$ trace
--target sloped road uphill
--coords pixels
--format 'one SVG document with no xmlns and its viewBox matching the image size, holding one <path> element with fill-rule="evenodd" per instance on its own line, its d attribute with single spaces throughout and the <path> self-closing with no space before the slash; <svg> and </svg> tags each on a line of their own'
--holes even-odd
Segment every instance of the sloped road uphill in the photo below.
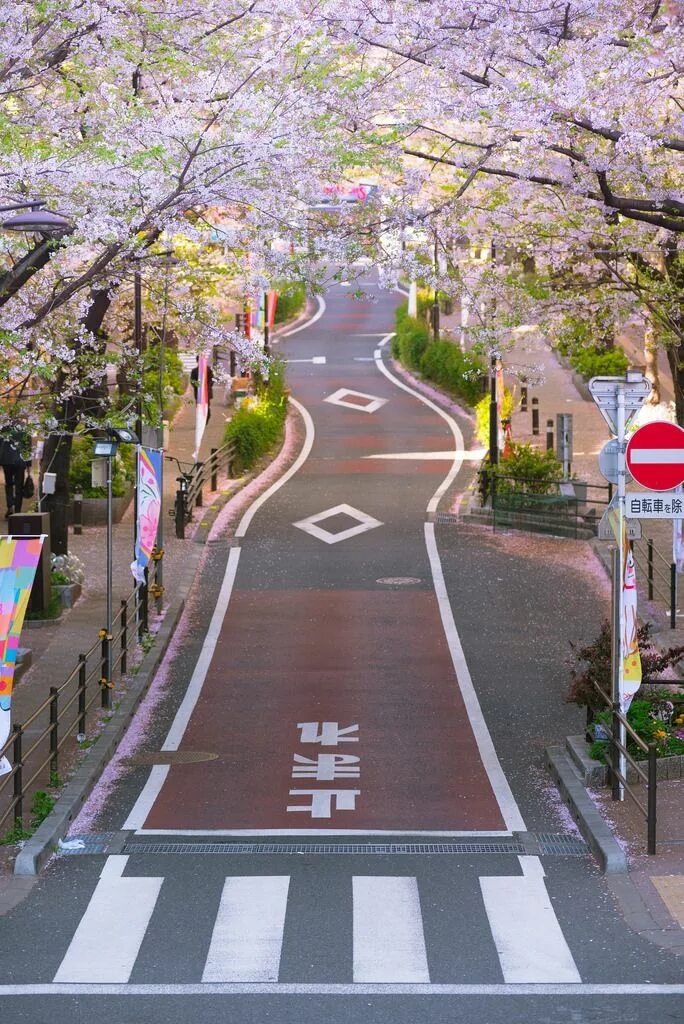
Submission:
<svg viewBox="0 0 684 1024">
<path fill-rule="evenodd" d="M 527 829 L 558 831 L 529 766 L 537 757 L 532 730 L 555 739 L 545 690 L 569 615 L 591 628 L 599 607 L 583 576 L 526 548 L 512 554 L 483 534 L 455 528 L 436 545 L 432 517 L 445 490 L 468 473 L 462 433 L 466 428 L 405 388 L 388 367 L 386 338 L 395 298 L 359 304 L 339 287 L 327 294 L 325 315 L 281 343 L 305 436 L 303 451 L 280 485 L 250 507 L 227 544 L 216 546 L 193 602 L 183 645 L 171 663 L 167 704 L 159 709 L 150 740 L 186 762 L 126 772 L 96 823 L 109 833 L 85 855 L 60 857 L 24 904 L 0 920 L 4 975 L 0 988 L 3 1021 L 38 1024 L 51 1019 L 165 1022 L 208 1021 L 395 1024 L 490 1021 L 494 1024 L 599 1024 L 678 1020 L 683 992 L 681 963 L 627 931 L 588 857 L 538 846 Z M 213 758 L 188 764 L 199 750 Z"/>
</svg>

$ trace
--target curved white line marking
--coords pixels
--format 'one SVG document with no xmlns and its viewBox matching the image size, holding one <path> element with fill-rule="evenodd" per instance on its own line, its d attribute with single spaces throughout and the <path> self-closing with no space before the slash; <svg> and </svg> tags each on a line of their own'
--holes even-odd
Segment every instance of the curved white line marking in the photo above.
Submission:
<svg viewBox="0 0 684 1024">
<path fill-rule="evenodd" d="M 214 613 L 187 690 L 163 745 L 162 750 L 176 750 L 179 746 L 204 684 L 233 591 L 241 549 L 231 548 L 227 565 Z M 304 420 L 306 433 L 303 448 L 293 465 L 272 485 L 249 506 L 239 523 L 235 536 L 243 536 L 257 510 L 267 500 L 295 474 L 309 455 L 314 439 L 314 426 L 310 414 L 297 400 L 290 399 Z M 154 766 L 124 825 L 123 829 L 140 830 L 149 815 L 169 772 L 169 766 Z"/>
<path fill-rule="evenodd" d="M 308 320 L 303 324 L 293 328 L 278 335 L 278 339 L 284 338 L 305 329 L 309 327 L 319 320 L 324 314 L 326 310 L 326 303 L 322 296 L 317 296 L 316 298 L 319 305 L 319 308 L 312 318 Z"/>
<path fill-rule="evenodd" d="M 455 451 L 453 464 L 449 472 L 435 492 L 427 506 L 427 513 L 435 512 L 439 503 L 444 494 L 452 484 L 462 465 L 464 454 L 464 441 L 462 433 L 456 421 L 446 412 L 428 398 L 415 390 L 392 374 L 379 357 L 374 361 L 379 370 L 396 386 L 418 399 L 434 411 L 446 421 L 452 433 L 455 443 Z M 385 345 L 393 335 L 393 332 L 386 336 L 380 344 Z"/>
<path fill-rule="evenodd" d="M 425 536 L 427 551 L 442 623 L 460 689 L 482 762 L 507 827 L 511 831 L 525 831 L 525 824 L 498 758 L 474 688 L 452 612 L 436 542 L 434 524 L 425 523 Z M 376 359 L 377 368 L 395 385 L 418 399 L 441 416 L 449 425 L 455 440 L 454 462 L 450 471 L 431 499 L 427 507 L 428 513 L 436 510 L 438 503 L 457 475 L 465 458 L 463 435 L 458 425 L 452 417 L 433 402 L 393 375 L 381 359 Z M 383 343 L 390 339 L 391 333 Z"/>
<path fill-rule="evenodd" d="M 309 456 L 315 438 L 315 430 L 312 418 L 307 409 L 291 396 L 290 401 L 301 415 L 305 425 L 305 440 L 301 452 L 290 468 L 273 484 L 254 501 L 245 512 L 235 532 L 236 537 L 244 536 L 253 517 L 260 507 L 298 471 Z"/>
</svg>

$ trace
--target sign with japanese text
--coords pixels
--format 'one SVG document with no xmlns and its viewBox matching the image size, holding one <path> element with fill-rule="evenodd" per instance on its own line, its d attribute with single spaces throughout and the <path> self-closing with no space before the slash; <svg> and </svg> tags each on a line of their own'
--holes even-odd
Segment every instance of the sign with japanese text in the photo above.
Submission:
<svg viewBox="0 0 684 1024">
<path fill-rule="evenodd" d="M 684 517 L 684 494 L 664 494 L 660 496 L 655 495 L 651 492 L 633 492 L 626 495 L 626 513 L 628 517 L 637 518 L 673 519 Z"/>
</svg>

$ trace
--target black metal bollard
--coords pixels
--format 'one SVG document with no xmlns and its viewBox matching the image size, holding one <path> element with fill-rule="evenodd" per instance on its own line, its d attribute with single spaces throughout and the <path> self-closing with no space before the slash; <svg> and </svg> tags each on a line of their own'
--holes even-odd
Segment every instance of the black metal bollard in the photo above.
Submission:
<svg viewBox="0 0 684 1024">
<path fill-rule="evenodd" d="M 73 505 L 73 517 L 74 535 L 82 535 L 82 494 L 77 492 L 74 496 Z"/>
<path fill-rule="evenodd" d="M 525 385 L 521 385 L 521 411 L 528 411 L 528 387 Z"/>
<path fill-rule="evenodd" d="M 539 435 L 539 417 L 538 398 L 532 398 L 532 434 L 535 436 Z"/>
<path fill-rule="evenodd" d="M 218 449 L 212 446 L 210 459 L 211 467 L 211 489 L 214 493 L 218 488 L 218 483 L 217 479 L 218 475 L 218 462 L 216 455 Z"/>
<path fill-rule="evenodd" d="M 85 654 L 81 653 L 79 657 L 78 692 L 78 737 L 86 738 L 86 696 L 87 674 L 87 659 Z"/>
<path fill-rule="evenodd" d="M 552 419 L 548 419 L 546 427 L 546 449 L 552 451 L 554 448 L 554 425 Z"/>
<path fill-rule="evenodd" d="M 50 695 L 49 720 L 50 726 L 50 737 L 49 741 L 50 755 L 50 765 L 51 785 L 55 785 L 58 772 L 58 756 L 59 748 L 58 725 L 59 716 L 58 707 L 58 702 L 59 692 L 57 687 L 51 686 L 49 691 Z"/>
</svg>

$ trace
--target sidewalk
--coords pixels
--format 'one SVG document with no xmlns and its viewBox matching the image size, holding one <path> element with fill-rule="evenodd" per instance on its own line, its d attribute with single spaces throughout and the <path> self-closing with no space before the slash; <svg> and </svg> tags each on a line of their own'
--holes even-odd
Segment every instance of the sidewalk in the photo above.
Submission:
<svg viewBox="0 0 684 1024">
<path fill-rule="evenodd" d="M 610 828 L 628 860 L 628 875 L 608 875 L 610 884 L 628 921 L 636 930 L 663 945 L 684 954 L 684 783 L 679 778 L 658 782 L 658 852 L 654 857 L 646 854 L 646 821 L 633 801 L 612 802 L 609 788 L 590 792 L 591 799 Z M 513 391 L 515 398 L 512 426 L 512 440 L 545 448 L 547 420 L 553 420 L 554 438 L 556 413 L 573 414 L 574 437 L 572 473 L 591 484 L 606 484 L 598 468 L 598 454 L 610 436 L 608 427 L 586 389 L 576 384 L 572 371 L 562 366 L 539 331 L 523 328 L 515 331 L 513 345 L 503 356 L 506 385 Z M 639 612 L 642 619 L 652 623 L 654 644 L 663 649 L 684 643 L 684 628 L 669 629 L 669 618 L 663 606 L 647 600 L 642 575 Z M 651 538 L 669 561 L 672 544 L 672 526 L 668 521 L 644 520 L 642 536 Z M 528 388 L 528 410 L 520 410 L 520 376 L 528 366 L 532 377 L 541 378 L 540 383 Z M 666 402 L 672 398 L 672 382 L 667 377 L 667 363 L 660 359 L 661 395 Z M 459 338 L 460 312 L 457 307 L 452 316 L 442 317 L 442 326 L 451 329 L 452 338 Z M 626 350 L 635 363 L 640 364 L 638 344 L 632 331 L 626 341 Z M 596 541 L 592 545 L 604 564 L 608 564 L 609 543 Z M 532 398 L 538 398 L 539 435 L 532 434 Z M 558 540 L 560 544 L 583 544 L 588 542 Z M 640 799 L 645 803 L 645 793 L 639 793 Z"/>
<path fill-rule="evenodd" d="M 84 565 L 85 573 L 82 595 L 72 609 L 64 610 L 59 619 L 39 624 L 25 623 L 21 639 L 22 647 L 30 649 L 31 665 L 15 683 L 12 702 L 12 719 L 14 723 L 25 723 L 47 698 L 52 686 L 59 686 L 77 664 L 79 653 L 87 651 L 97 642 L 99 630 L 106 625 L 106 526 L 83 526 L 81 536 L 69 528 L 69 551 L 78 557 Z M 204 506 L 193 509 L 193 521 L 186 528 L 184 541 L 176 538 L 174 519 L 168 514 L 173 508 L 179 467 L 173 462 L 164 460 L 163 541 L 163 566 L 164 602 L 166 607 L 185 578 L 187 558 L 195 529 L 218 494 L 210 494 L 207 486 L 204 491 Z M 117 614 L 121 601 L 131 595 L 135 584 L 129 567 L 133 559 L 134 531 L 134 503 L 131 502 L 121 522 L 113 526 L 113 613 Z M 193 461 L 195 413 L 192 392 L 189 387 L 169 432 L 169 454 L 188 466 Z M 207 459 L 212 448 L 221 447 L 230 408 L 226 405 L 224 388 L 216 385 L 209 419 L 200 450 L 200 459 Z M 26 734 L 28 744 L 43 731 L 49 720 L 45 710 L 31 725 Z M 240 480 L 226 480 L 222 470 L 218 479 L 219 492 L 227 493 L 240 487 Z M 66 747 L 60 760 L 60 775 L 73 756 L 73 751 Z M 45 770 L 31 790 L 48 788 L 49 774 Z M 99 717 L 96 704 L 89 714 L 89 723 L 95 723 Z M 150 615 L 154 619 L 154 601 L 150 597 Z M 117 701 L 118 683 L 113 692 L 113 700 Z M 0 832 L 4 834 L 10 826 L 6 825 Z"/>
</svg>

